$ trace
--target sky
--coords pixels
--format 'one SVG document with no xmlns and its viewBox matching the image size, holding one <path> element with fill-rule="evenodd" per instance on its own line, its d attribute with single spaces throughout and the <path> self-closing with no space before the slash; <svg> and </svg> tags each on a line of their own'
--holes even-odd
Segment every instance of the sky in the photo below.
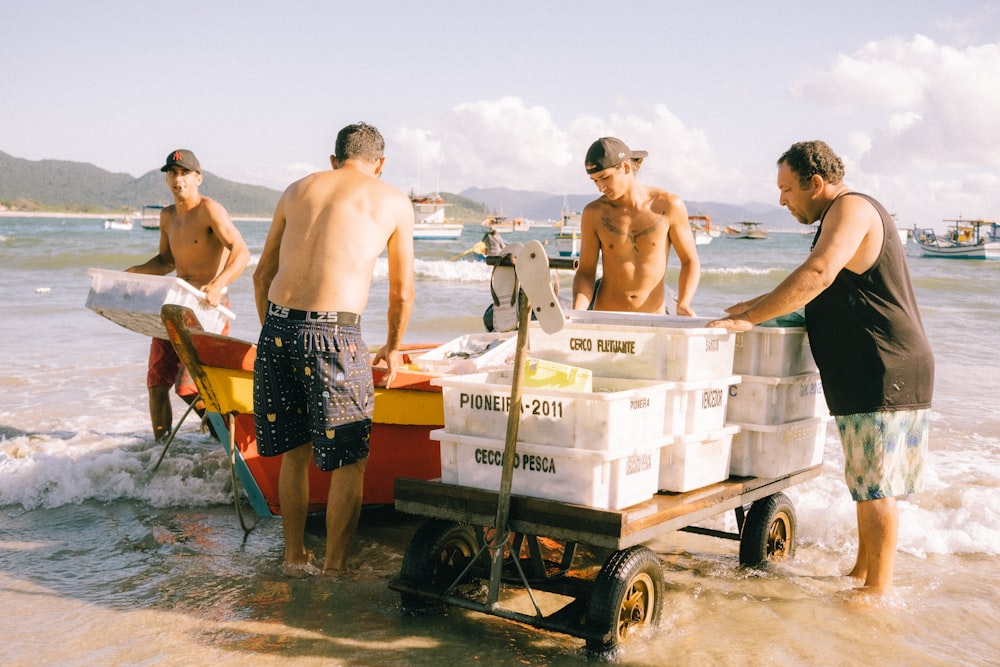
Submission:
<svg viewBox="0 0 1000 667">
<path fill-rule="evenodd" d="M 598 136 L 619 136 L 633 149 L 649 151 L 639 179 L 693 201 L 777 204 L 776 159 L 796 140 L 823 139 L 844 159 L 848 185 L 878 197 L 903 225 L 937 226 L 954 217 L 1000 219 L 1000 1 L 953 0 L 802 2 L 755 1 L 427 0 L 342 1 L 177 0 L 172 2 L 0 0 L 0 150 L 18 158 L 78 161 L 137 177 L 158 168 L 174 148 L 190 148 L 207 171 L 227 179 L 279 189 L 313 171 L 327 169 L 338 129 L 361 119 L 379 127 L 387 142 L 383 179 L 405 191 L 458 193 L 469 187 L 498 187 L 561 194 L 598 194 L 582 166 L 586 149 Z"/>
</svg>

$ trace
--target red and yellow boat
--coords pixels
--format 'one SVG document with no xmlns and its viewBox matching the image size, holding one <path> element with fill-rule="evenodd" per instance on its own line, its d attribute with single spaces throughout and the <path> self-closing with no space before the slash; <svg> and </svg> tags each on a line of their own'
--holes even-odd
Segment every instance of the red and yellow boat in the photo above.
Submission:
<svg viewBox="0 0 1000 667">
<path fill-rule="evenodd" d="M 191 309 L 169 304 L 162 307 L 161 316 L 172 344 L 194 380 L 214 428 L 230 454 L 234 475 L 243 487 L 254 510 L 259 516 L 281 516 L 277 488 L 282 456 L 263 457 L 257 451 L 253 412 L 253 368 L 257 345 L 236 338 L 205 332 Z M 386 368 L 375 366 L 372 371 L 376 386 L 373 423 L 370 439 L 370 451 L 363 492 L 363 505 L 390 504 L 394 502 L 393 487 L 397 476 L 427 480 L 440 477 L 440 446 L 428 433 L 444 425 L 441 388 L 429 384 L 434 374 L 402 370 L 398 372 L 391 388 L 377 387 L 384 379 Z M 309 512 L 325 512 L 330 476 L 312 465 L 310 469 Z M 409 362 L 409 356 L 437 346 L 411 346 L 404 354 L 404 361 Z"/>
</svg>

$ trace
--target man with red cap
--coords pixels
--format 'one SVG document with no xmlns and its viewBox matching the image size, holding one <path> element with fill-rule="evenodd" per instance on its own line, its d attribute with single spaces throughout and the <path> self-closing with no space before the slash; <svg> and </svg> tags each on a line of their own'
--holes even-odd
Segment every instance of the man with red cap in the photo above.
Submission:
<svg viewBox="0 0 1000 667">
<path fill-rule="evenodd" d="M 225 288 L 242 273 L 251 256 L 246 244 L 222 204 L 198 193 L 202 178 L 200 163 L 191 150 L 179 149 L 169 153 L 161 170 L 174 197 L 174 204 L 163 208 L 160 215 L 159 253 L 145 263 L 127 268 L 127 272 L 157 275 L 165 275 L 175 271 L 177 276 L 203 291 L 203 299 L 213 307 L 223 301 Z M 151 344 L 147 375 L 150 414 L 155 439 L 166 438 L 172 430 L 171 385 L 175 385 L 180 396 L 190 404 L 198 392 L 168 340 L 154 338 Z"/>
</svg>

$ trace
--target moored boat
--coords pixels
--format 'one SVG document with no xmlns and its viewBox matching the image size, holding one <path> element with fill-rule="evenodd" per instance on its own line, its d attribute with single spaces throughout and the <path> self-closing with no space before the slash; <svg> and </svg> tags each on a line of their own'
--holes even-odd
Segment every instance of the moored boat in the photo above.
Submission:
<svg viewBox="0 0 1000 667">
<path fill-rule="evenodd" d="M 564 209 L 561 221 L 558 225 L 558 230 L 555 235 L 555 241 L 558 255 L 562 257 L 577 257 L 580 251 L 581 221 L 581 214 L 577 212 L 570 212 Z"/>
<path fill-rule="evenodd" d="M 920 255 L 928 257 L 959 258 L 964 259 L 1000 259 L 1000 229 L 996 221 L 956 219 L 944 221 L 950 223 L 944 235 L 939 236 L 932 227 L 914 231 L 914 238 L 920 249 Z"/>
<path fill-rule="evenodd" d="M 696 245 L 707 245 L 715 238 L 721 235 L 721 231 L 712 227 L 710 216 L 704 215 L 689 215 L 689 222 L 695 238 Z"/>
<path fill-rule="evenodd" d="M 740 239 L 763 240 L 769 237 L 768 233 L 760 222 L 752 221 L 742 221 L 736 226 L 727 226 L 724 231 L 724 237 L 731 239 Z"/>
<path fill-rule="evenodd" d="M 414 209 L 415 221 L 413 237 L 416 240 L 453 240 L 459 238 L 464 228 L 461 223 L 450 223 L 445 220 L 445 209 L 448 203 L 437 193 L 424 196 L 418 196 L 411 192 L 410 197 Z"/>
<path fill-rule="evenodd" d="M 120 218 L 107 218 L 104 222 L 104 229 L 108 230 L 129 231 L 133 229 L 133 220 L 127 216 L 123 216 Z"/>
<path fill-rule="evenodd" d="M 156 204 L 154 205 L 144 205 L 141 212 L 140 223 L 142 228 L 150 230 L 159 230 L 160 224 L 160 214 L 165 205 Z"/>
</svg>

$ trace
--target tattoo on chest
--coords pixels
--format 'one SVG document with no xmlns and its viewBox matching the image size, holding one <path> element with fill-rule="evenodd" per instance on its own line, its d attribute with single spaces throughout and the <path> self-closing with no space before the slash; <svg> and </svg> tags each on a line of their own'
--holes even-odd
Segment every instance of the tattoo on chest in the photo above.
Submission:
<svg viewBox="0 0 1000 667">
<path fill-rule="evenodd" d="M 657 228 L 663 215 L 659 213 L 650 225 L 638 231 L 627 231 L 615 225 L 609 217 L 605 216 L 602 217 L 602 226 L 607 230 L 617 235 L 625 236 L 631 241 L 633 252 L 639 252 L 638 244 L 637 242 L 639 238 L 652 234 Z"/>
</svg>

